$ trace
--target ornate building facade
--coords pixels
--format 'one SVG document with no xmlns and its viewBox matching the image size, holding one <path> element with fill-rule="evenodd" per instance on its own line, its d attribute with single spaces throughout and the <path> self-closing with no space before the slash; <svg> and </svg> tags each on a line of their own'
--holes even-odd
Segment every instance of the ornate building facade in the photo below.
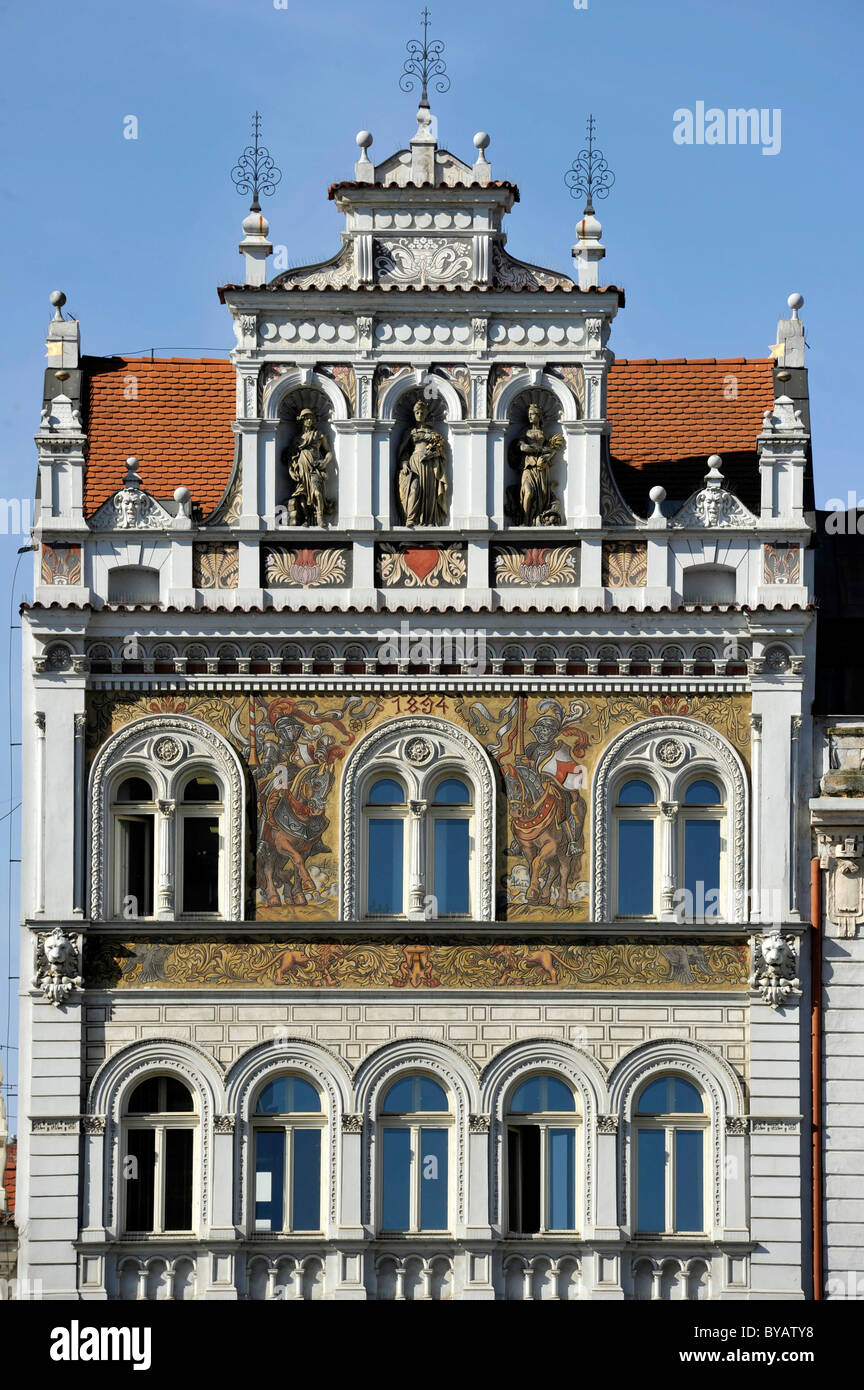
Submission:
<svg viewBox="0 0 864 1390">
<path fill-rule="evenodd" d="M 469 162 L 439 148 L 425 99 L 409 147 L 374 165 L 364 131 L 353 178 L 329 189 L 343 223 L 341 251 L 323 263 L 271 275 L 269 227 L 256 205 L 243 225 L 243 281 L 220 289 L 237 340 L 230 361 L 89 359 L 58 302 L 40 427 L 34 600 L 24 613 L 24 811 L 19 1190 L 22 1271 L 51 1297 L 90 1299 L 800 1299 L 811 1295 L 808 816 L 813 655 L 809 424 L 801 321 L 781 319 L 777 360 L 625 362 L 609 346 L 623 291 L 600 283 L 601 229 L 588 198 L 570 276 L 513 258 L 505 229 L 519 190 L 493 177 L 483 133 Z"/>
</svg>

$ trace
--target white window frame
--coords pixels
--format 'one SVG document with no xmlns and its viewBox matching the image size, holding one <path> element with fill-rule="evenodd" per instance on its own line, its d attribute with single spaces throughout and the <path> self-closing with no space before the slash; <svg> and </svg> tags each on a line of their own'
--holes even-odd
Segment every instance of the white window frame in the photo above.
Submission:
<svg viewBox="0 0 864 1390">
<path fill-rule="evenodd" d="M 381 1215 L 378 1234 L 385 1237 L 403 1235 L 440 1237 L 451 1233 L 453 1224 L 453 1179 L 454 1151 L 453 1134 L 454 1126 L 453 1099 L 446 1085 L 437 1077 L 430 1077 L 444 1090 L 448 1100 L 448 1110 L 378 1114 L 379 1141 L 378 1145 L 377 1208 Z M 410 1131 L 411 1142 L 409 1193 L 410 1225 L 406 1230 L 391 1230 L 383 1226 L 384 1151 L 384 1130 Z M 422 1159 L 420 1134 L 423 1129 L 444 1129 L 447 1136 L 447 1226 L 441 1229 L 421 1227 Z"/>
<path fill-rule="evenodd" d="M 703 1114 L 692 1114 L 675 1112 L 652 1115 L 639 1115 L 637 1098 L 633 1116 L 634 1145 L 633 1150 L 633 1218 L 634 1233 L 640 1237 L 664 1236 L 706 1238 L 711 1225 L 706 1219 L 710 1213 L 711 1177 L 711 1119 L 706 1109 L 708 1102 L 704 1089 L 691 1077 L 680 1077 L 700 1091 L 703 1103 Z M 701 1230 L 691 1231 L 676 1228 L 675 1222 L 676 1145 L 674 1136 L 677 1130 L 699 1131 L 703 1134 L 702 1157 L 702 1208 L 703 1224 Z M 639 1227 L 639 1146 L 641 1133 L 664 1131 L 665 1175 L 665 1228 L 659 1232 Z M 659 1073 L 650 1077 L 640 1089 L 639 1096 L 652 1082 L 678 1076 L 674 1073 Z"/>
<path fill-rule="evenodd" d="M 220 920 L 225 916 L 226 880 L 226 851 L 224 790 L 221 777 L 208 766 L 185 769 L 184 775 L 178 780 L 175 819 L 174 859 L 175 867 L 175 915 L 184 921 L 211 920 Z M 185 826 L 189 820 L 206 819 L 217 819 L 218 831 L 218 904 L 216 912 L 194 911 L 185 911 L 183 907 L 184 897 Z M 212 802 L 185 801 L 185 790 L 191 780 L 203 774 L 215 783 L 220 793 L 219 800 Z"/>
<path fill-rule="evenodd" d="M 693 921 L 747 921 L 748 843 L 748 786 L 746 770 L 738 753 L 726 739 L 711 727 L 683 717 L 647 719 L 623 732 L 608 746 L 597 767 L 592 788 L 592 822 L 594 829 L 594 855 L 590 917 L 596 921 L 632 921 L 653 919 L 618 916 L 618 809 L 625 818 L 640 807 L 617 808 L 618 791 L 626 781 L 636 778 L 649 782 L 657 791 L 654 867 L 655 883 L 653 920 L 681 923 L 683 910 L 678 892 L 684 886 L 683 819 L 700 809 L 683 805 L 685 791 L 692 781 L 704 779 L 715 782 L 721 794 L 721 805 L 705 809 L 721 821 L 721 863 L 720 900 L 715 916 L 694 916 Z"/>
<path fill-rule="evenodd" d="M 574 1097 L 574 1109 L 569 1111 L 513 1112 L 508 1108 L 518 1088 L 529 1076 L 521 1076 L 512 1090 L 510 1100 L 504 1112 L 504 1139 L 502 1154 L 505 1199 L 502 1211 L 504 1229 L 508 1239 L 532 1240 L 550 1235 L 578 1235 L 581 1229 L 580 1217 L 583 1199 L 583 1176 L 580 1158 L 583 1148 L 581 1099 L 568 1080 L 556 1075 L 556 1079 L 567 1085 Z M 540 1232 L 528 1233 L 511 1230 L 509 1220 L 512 1175 L 510 1171 L 509 1148 L 509 1131 L 513 1128 L 535 1126 L 541 1130 L 540 1155 Z M 548 1224 L 549 1202 L 548 1173 L 549 1165 L 548 1132 L 556 1129 L 573 1129 L 574 1135 L 574 1225 L 571 1229 L 554 1227 Z"/>
<path fill-rule="evenodd" d="M 402 920 L 420 921 L 434 919 L 434 863 L 431 821 L 443 814 L 469 820 L 469 912 L 448 917 L 444 920 L 494 920 L 495 894 L 495 779 L 489 756 L 469 734 L 442 718 L 409 718 L 391 720 L 362 739 L 348 760 L 342 780 L 342 841 L 341 850 L 342 914 L 344 920 L 383 920 L 368 913 L 368 790 L 380 777 L 394 777 L 405 789 L 404 894 Z M 447 808 L 433 806 L 434 787 L 450 776 L 467 783 L 471 804 Z M 387 813 L 387 808 L 375 808 L 371 814 Z"/>
<path fill-rule="evenodd" d="M 643 770 L 624 768 L 616 779 L 611 800 L 613 881 L 612 892 L 615 919 L 623 921 L 650 921 L 656 918 L 662 883 L 661 870 L 664 828 L 660 794 L 654 778 Z M 623 820 L 649 821 L 654 828 L 652 850 L 652 908 L 648 914 L 624 914 L 619 911 L 618 902 L 620 878 L 620 825 Z M 635 780 L 643 781 L 651 786 L 655 800 L 649 804 L 619 805 L 620 792 L 627 783 Z"/>
<path fill-rule="evenodd" d="M 259 1238 L 288 1235 L 311 1239 L 322 1236 L 325 1229 L 325 1212 L 327 1188 L 328 1138 L 329 1121 L 326 1098 L 317 1082 L 303 1073 L 294 1071 L 270 1074 L 257 1090 L 250 1112 L 251 1159 L 247 1222 L 250 1233 Z M 259 1131 L 276 1130 L 282 1132 L 285 1146 L 283 1200 L 283 1227 L 279 1230 L 259 1229 L 256 1220 L 257 1143 Z M 319 1223 L 317 1229 L 294 1232 L 292 1225 L 294 1165 L 294 1133 L 298 1130 L 317 1130 L 321 1133 L 319 1167 Z M 305 1081 L 316 1089 L 322 1106 L 319 1112 L 285 1112 L 281 1114 L 264 1115 L 256 1113 L 256 1107 L 262 1091 L 271 1082 L 288 1076 Z"/>
<path fill-rule="evenodd" d="M 182 1077 L 177 1079 L 189 1092 L 194 1107 L 189 1111 L 155 1112 L 148 1114 L 130 1115 L 125 1107 L 121 1129 L 120 1168 L 115 1178 L 120 1187 L 120 1229 L 124 1239 L 155 1236 L 188 1236 L 197 1234 L 200 1197 L 200 1123 L 195 1092 Z M 127 1207 L 128 1185 L 124 1180 L 123 1167 L 126 1145 L 125 1138 L 133 1130 L 155 1132 L 154 1191 L 153 1231 L 141 1232 L 130 1229 L 127 1224 Z M 192 1163 L 191 1224 L 187 1230 L 172 1230 L 164 1226 L 166 1172 L 165 1134 L 169 1130 L 192 1130 Z M 165 1074 L 154 1075 L 141 1076 L 129 1090 L 126 1106 L 137 1088 L 146 1081 L 156 1079 L 161 1082 L 167 1079 Z"/>
<path fill-rule="evenodd" d="M 181 921 L 245 919 L 245 856 L 244 769 L 237 752 L 212 727 L 186 715 L 146 717 L 132 722 L 110 737 L 98 752 L 90 776 L 90 917 L 95 921 L 122 920 L 121 850 L 115 820 L 126 811 L 134 815 L 136 803 L 116 803 L 116 791 L 127 776 L 145 776 L 154 789 L 153 910 L 149 920 Z M 182 912 L 183 822 L 191 816 L 211 816 L 218 814 L 220 848 L 218 913 Z M 183 791 L 189 778 L 204 774 L 220 787 L 221 799 L 217 810 L 215 803 L 183 803 Z"/>
</svg>

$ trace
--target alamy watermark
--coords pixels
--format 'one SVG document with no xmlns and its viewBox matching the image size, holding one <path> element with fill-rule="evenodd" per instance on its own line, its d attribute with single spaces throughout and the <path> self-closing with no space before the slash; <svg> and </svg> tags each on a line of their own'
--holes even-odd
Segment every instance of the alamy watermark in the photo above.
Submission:
<svg viewBox="0 0 864 1390">
<path fill-rule="evenodd" d="M 484 630 L 426 629 L 402 620 L 398 633 L 379 632 L 377 656 L 379 664 L 396 666 L 398 670 L 413 667 L 430 668 L 434 666 L 459 666 L 466 674 L 483 674 L 486 669 L 486 639 Z"/>
<path fill-rule="evenodd" d="M 680 145 L 744 145 L 761 146 L 762 155 L 778 155 L 781 150 L 782 113 L 780 108 L 706 108 L 704 101 L 697 101 L 694 109 L 678 107 L 673 114 L 673 141 Z"/>
</svg>

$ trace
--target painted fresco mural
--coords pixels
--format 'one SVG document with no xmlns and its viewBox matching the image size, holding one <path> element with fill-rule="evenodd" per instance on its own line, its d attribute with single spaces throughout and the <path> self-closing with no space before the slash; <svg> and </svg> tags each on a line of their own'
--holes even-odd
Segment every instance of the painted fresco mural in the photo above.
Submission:
<svg viewBox="0 0 864 1390">
<path fill-rule="evenodd" d="M 536 942 L 404 938 L 396 940 L 296 939 L 268 943 L 248 940 L 179 942 L 170 938 L 126 941 L 95 935 L 87 939 L 85 965 L 90 988 L 230 988 L 240 982 L 264 987 L 374 989 L 561 989 L 744 990 L 748 984 L 749 948 L 745 942 L 574 941 L 552 937 Z"/>
<path fill-rule="evenodd" d="M 156 713 L 184 713 L 213 726 L 235 746 L 248 767 L 257 802 L 255 918 L 261 921 L 336 921 L 339 915 L 340 784 L 344 763 L 365 733 L 399 716 L 444 718 L 469 731 L 488 752 L 498 771 L 497 917 L 511 921 L 575 922 L 587 920 L 589 904 L 590 786 L 599 757 L 610 740 L 624 729 L 650 717 L 686 717 L 702 721 L 724 735 L 747 762 L 749 745 L 748 695 L 506 695 L 477 692 L 457 694 L 202 694 L 125 696 L 94 691 L 88 705 L 88 747 L 90 758 L 109 734 L 136 718 Z"/>
</svg>

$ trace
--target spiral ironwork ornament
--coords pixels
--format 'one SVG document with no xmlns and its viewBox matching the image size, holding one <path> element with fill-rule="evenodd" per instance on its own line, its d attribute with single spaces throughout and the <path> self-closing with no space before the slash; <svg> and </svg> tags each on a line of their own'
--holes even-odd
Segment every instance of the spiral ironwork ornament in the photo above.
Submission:
<svg viewBox="0 0 864 1390">
<path fill-rule="evenodd" d="M 253 122 L 253 143 L 247 146 L 231 172 L 231 178 L 238 193 L 252 195 L 251 211 L 260 212 L 260 196 L 273 194 L 282 177 L 282 172 L 276 165 L 268 149 L 260 141 L 260 115 L 256 110 Z"/>
<path fill-rule="evenodd" d="M 401 90 L 409 92 L 414 90 L 418 81 L 422 85 L 421 105 L 428 106 L 428 89 L 430 82 L 434 81 L 435 90 L 442 94 L 450 89 L 450 79 L 446 72 L 446 64 L 442 56 L 445 45 L 441 40 L 429 40 L 428 33 L 430 13 L 427 7 L 420 13 L 423 30 L 423 39 L 412 39 L 406 45 L 408 57 L 405 61 L 399 84 Z"/>
<path fill-rule="evenodd" d="M 565 182 L 573 198 L 584 196 L 586 200 L 585 209 L 586 213 L 593 213 L 593 197 L 605 198 L 615 181 L 615 175 L 611 170 L 603 153 L 594 146 L 595 121 L 592 114 L 587 121 L 588 145 L 579 153 L 565 176 Z"/>
</svg>

